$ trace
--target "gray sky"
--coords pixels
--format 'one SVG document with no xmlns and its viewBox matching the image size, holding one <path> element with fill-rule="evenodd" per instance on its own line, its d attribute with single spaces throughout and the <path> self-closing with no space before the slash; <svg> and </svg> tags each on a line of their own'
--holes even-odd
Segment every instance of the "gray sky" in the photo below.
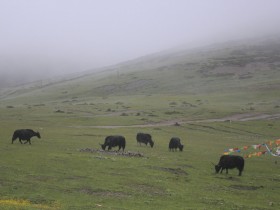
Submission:
<svg viewBox="0 0 280 210">
<path fill-rule="evenodd" d="M 246 37 L 257 36 L 274 33 L 280 28 L 280 0 L 274 0 L 0 0 L 0 76 L 18 72 L 36 75 L 38 74 L 67 73 L 76 72 L 109 65 L 151 53 L 183 45 L 187 47 L 201 46 L 213 42 L 218 42 Z"/>
</svg>

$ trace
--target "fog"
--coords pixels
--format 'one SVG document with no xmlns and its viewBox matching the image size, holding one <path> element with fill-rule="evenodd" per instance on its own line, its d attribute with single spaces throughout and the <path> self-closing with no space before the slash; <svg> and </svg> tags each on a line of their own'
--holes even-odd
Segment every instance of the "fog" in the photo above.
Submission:
<svg viewBox="0 0 280 210">
<path fill-rule="evenodd" d="M 159 51 L 183 46 L 189 48 L 220 42 L 237 39 L 255 37 L 279 33 L 280 12 L 279 14 L 280 0 L 278 0 L 174 0 L 49 0 L 0 0 L 0 81 L 2 85 L 10 81 L 19 82 L 57 75 L 72 73 L 107 66 Z"/>
</svg>

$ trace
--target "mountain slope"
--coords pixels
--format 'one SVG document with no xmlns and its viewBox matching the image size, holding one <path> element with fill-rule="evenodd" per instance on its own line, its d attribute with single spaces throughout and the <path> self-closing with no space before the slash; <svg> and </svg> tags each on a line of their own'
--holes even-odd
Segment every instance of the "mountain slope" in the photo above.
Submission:
<svg viewBox="0 0 280 210">
<path fill-rule="evenodd" d="M 106 68 L 97 73 L 93 72 L 87 72 L 84 74 L 70 78 L 51 81 L 41 81 L 16 88 L 3 91 L 1 94 L 2 100 L 11 98 L 44 96 L 48 100 L 65 99 L 75 97 L 87 97 L 117 95 L 160 94 L 206 94 L 216 92 L 249 91 L 259 91 L 263 92 L 270 91 L 275 91 L 280 85 L 280 39 L 256 40 L 248 42 L 240 42 L 215 45 L 206 48 L 183 51 L 159 53 L 123 63 L 118 65 Z"/>
</svg>

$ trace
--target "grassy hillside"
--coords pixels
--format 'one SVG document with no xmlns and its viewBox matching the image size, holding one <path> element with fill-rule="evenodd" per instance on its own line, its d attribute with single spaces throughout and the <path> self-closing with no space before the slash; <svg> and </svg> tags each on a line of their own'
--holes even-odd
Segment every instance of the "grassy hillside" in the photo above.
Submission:
<svg viewBox="0 0 280 210">
<path fill-rule="evenodd" d="M 80 76 L 50 81 L 42 81 L 11 89 L 2 90 L 0 96 L 0 189 L 0 209 L 163 209 L 275 209 L 279 204 L 279 158 L 267 155 L 245 159 L 245 172 L 240 178 L 236 169 L 230 170 L 228 175 L 214 173 L 212 162 L 217 163 L 224 149 L 256 144 L 279 138 L 280 82 L 280 60 L 279 41 L 259 42 L 227 44 L 189 51 L 165 52 L 141 58 L 111 67 L 98 73 L 88 72 Z M 126 152 L 143 154 L 143 157 L 124 156 L 119 153 L 112 154 L 98 151 L 106 135 L 123 134 L 127 140 Z M 43 139 L 32 138 L 32 145 L 21 144 L 17 141 L 11 145 L 11 137 L 14 130 L 20 128 L 31 128 L 40 132 Z M 150 133 L 155 141 L 154 148 L 137 145 L 135 137 L 138 131 Z M 168 152 L 168 140 L 174 136 L 180 137 L 185 147 L 183 152 Z M 270 115 L 269 119 L 241 121 L 236 118 L 230 122 L 222 119 L 236 114 L 249 116 Z M 181 126 L 174 126 L 177 121 Z"/>
<path fill-rule="evenodd" d="M 224 44 L 188 51 L 166 52 L 144 57 L 108 68 L 96 73 L 87 72 L 87 74 L 65 79 L 42 81 L 7 90 L 1 92 L 1 107 L 12 107 L 21 106 L 18 108 L 32 110 L 39 106 L 49 112 L 48 116 L 59 109 L 70 116 L 76 113 L 78 117 L 81 110 L 85 109 L 95 115 L 124 112 L 129 112 L 130 116 L 137 114 L 143 119 L 148 115 L 151 121 L 160 119 L 181 118 L 194 119 L 219 117 L 236 113 L 256 112 L 261 113 L 278 113 L 280 104 L 279 96 L 280 84 L 280 40 L 259 40 L 253 42 Z"/>
<path fill-rule="evenodd" d="M 223 90 L 227 92 L 233 88 L 239 90 L 243 90 L 242 88 L 250 88 L 258 91 L 263 88 L 272 89 L 276 89 L 279 82 L 279 72 L 280 40 L 268 40 L 250 43 L 240 43 L 215 45 L 211 47 L 184 51 L 158 53 L 114 66 L 106 68 L 97 73 L 93 73 L 89 72 L 84 75 L 57 81 L 43 81 L 17 88 L 16 89 L 15 95 L 25 92 L 30 92 L 34 89 L 41 89 L 49 95 L 52 94 L 51 90 L 61 90 L 65 97 L 75 95 L 86 96 L 107 95 L 149 94 L 168 93 L 197 94 Z"/>
</svg>

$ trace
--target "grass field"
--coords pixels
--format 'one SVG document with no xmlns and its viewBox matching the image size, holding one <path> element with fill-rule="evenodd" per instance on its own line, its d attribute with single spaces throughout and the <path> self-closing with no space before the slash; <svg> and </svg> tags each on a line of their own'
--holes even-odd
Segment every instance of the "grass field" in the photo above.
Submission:
<svg viewBox="0 0 280 210">
<path fill-rule="evenodd" d="M 212 163 L 216 164 L 225 149 L 253 145 L 280 138 L 279 99 L 279 48 L 273 47 L 245 47 L 238 51 L 229 49 L 189 54 L 179 54 L 141 59 L 118 66 L 112 70 L 55 82 L 43 81 L 1 91 L 0 98 L 0 209 L 18 209 L 22 210 L 49 209 L 82 209 L 194 209 L 266 210 L 279 208 L 280 178 L 280 159 L 267 154 L 246 159 L 244 173 L 240 177 L 236 169 L 230 170 L 228 175 L 215 173 Z M 106 136 L 116 134 L 125 136 L 127 144 L 125 152 L 144 154 L 143 157 L 134 157 L 96 151 Z M 31 138 L 32 145 L 20 144 L 18 140 L 11 144 L 12 135 L 15 129 L 30 128 L 41 133 L 41 139 Z M 279 116 L 274 118 L 246 121 L 228 120 L 216 120 L 238 114 Z M 154 148 L 136 145 L 136 135 L 139 131 L 150 133 L 155 141 Z M 185 146 L 183 152 L 171 152 L 167 150 L 170 137 L 179 136 Z M 181 126 L 174 126 L 174 122 L 179 122 Z"/>
<path fill-rule="evenodd" d="M 278 158 L 267 155 L 246 159 L 244 173 L 240 178 L 236 169 L 230 170 L 228 175 L 222 174 L 215 174 L 212 162 L 217 163 L 220 156 L 226 148 L 238 147 L 261 143 L 279 138 L 279 120 L 238 122 L 185 123 L 180 126 L 131 127 L 115 128 L 95 128 L 90 126 L 99 125 L 127 125 L 145 123 L 178 118 L 196 119 L 196 115 L 180 114 L 183 110 L 178 113 L 166 113 L 170 108 L 170 104 L 177 107 L 181 98 L 165 98 L 166 104 L 157 107 L 150 102 L 151 107 L 140 110 L 133 106 L 133 102 L 137 97 L 130 101 L 128 96 L 121 98 L 122 103 L 118 103 L 112 98 L 105 99 L 102 104 L 92 105 L 79 105 L 71 107 L 72 111 L 66 106 L 60 105 L 61 112 L 56 112 L 57 105 L 46 104 L 42 106 L 18 105 L 13 108 L 1 107 L 1 137 L 0 146 L 1 154 L 0 165 L 1 169 L 0 182 L 0 209 L 7 209 L 156 209 L 274 209 L 279 205 L 280 179 L 279 173 L 280 164 L 275 164 Z M 143 153 L 144 157 L 129 157 L 98 152 L 80 152 L 84 148 L 99 149 L 106 135 L 120 134 L 125 136 L 127 141 L 126 151 Z M 41 133 L 42 139 L 32 139 L 32 145 L 25 144 L 21 145 L 18 141 L 11 145 L 11 138 L 13 131 L 18 128 L 33 128 Z M 151 133 L 155 142 L 154 148 L 137 145 L 135 137 L 138 131 Z M 168 145 L 169 139 L 174 136 L 180 137 L 185 146 L 184 152 L 168 152 Z M 198 118 L 202 117 L 204 109 L 196 107 L 201 114 Z M 126 109 L 122 107 L 128 105 L 132 106 Z M 196 108 L 187 106 L 186 110 Z M 212 117 L 205 113 L 204 117 Z M 230 114 L 226 109 L 225 113 Z"/>
</svg>

